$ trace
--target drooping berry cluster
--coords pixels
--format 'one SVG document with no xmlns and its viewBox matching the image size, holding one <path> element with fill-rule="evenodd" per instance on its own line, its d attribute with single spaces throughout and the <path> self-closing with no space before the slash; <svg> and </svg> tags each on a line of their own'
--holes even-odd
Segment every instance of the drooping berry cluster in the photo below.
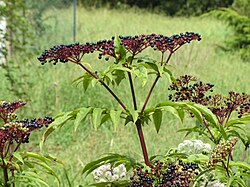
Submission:
<svg viewBox="0 0 250 187">
<path fill-rule="evenodd" d="M 130 178 L 131 182 L 128 186 L 129 187 L 143 187 L 141 186 L 150 187 L 173 187 L 171 186 L 180 187 L 188 187 L 192 181 L 193 179 L 198 173 L 199 166 L 195 163 L 184 163 L 181 159 L 178 164 L 172 163 L 167 164 L 159 161 L 156 161 L 153 167 L 149 170 L 142 168 L 144 167 L 137 168 L 134 172 L 133 176 Z"/>
<path fill-rule="evenodd" d="M 179 76 L 181 77 L 176 79 L 176 80 L 177 81 L 172 83 L 169 89 L 170 90 L 174 91 L 174 93 L 169 95 L 169 100 L 176 101 L 189 101 L 205 105 L 207 105 L 210 99 L 210 96 L 207 96 L 206 93 L 207 91 L 213 92 L 212 87 L 213 89 L 214 85 L 209 83 L 203 83 L 202 81 L 198 82 L 194 82 L 198 80 L 194 77 L 190 75 L 183 75 L 185 76 Z"/>
<path fill-rule="evenodd" d="M 47 126 L 54 121 L 54 119 L 50 117 L 46 117 L 44 118 L 40 118 L 36 119 L 34 118 L 29 121 L 28 119 L 16 121 L 17 122 L 11 122 L 4 124 L 4 126 L 0 128 L 0 149 L 2 150 L 7 142 L 11 144 L 15 141 L 17 143 L 21 142 L 22 143 L 28 143 L 30 134 L 32 131 L 43 127 L 44 126 L 48 127 Z"/>
<path fill-rule="evenodd" d="M 10 121 L 16 118 L 16 115 L 14 113 L 17 109 L 25 105 L 26 103 L 19 100 L 18 101 L 10 102 L 4 101 L 0 101 L 0 118 L 6 123 L 8 121 Z"/>
<path fill-rule="evenodd" d="M 189 101 L 204 105 L 208 107 L 216 116 L 220 124 L 222 124 L 229 118 L 233 111 L 237 111 L 239 118 L 246 113 L 250 113 L 250 95 L 243 93 L 229 92 L 229 96 L 227 97 L 218 94 L 214 95 L 208 94 L 207 92 L 211 93 L 214 86 L 213 84 L 200 82 L 195 82 L 196 80 L 195 78 L 189 75 L 184 75 L 177 79 L 168 89 L 174 91 L 174 93 L 169 95 L 169 99 L 173 101 Z"/>
<path fill-rule="evenodd" d="M 47 126 L 54 121 L 54 119 L 50 117 L 46 116 L 45 118 L 40 118 L 36 119 L 34 118 L 30 120 L 27 119 L 23 120 L 17 120 L 17 116 L 14 112 L 19 108 L 25 105 L 26 103 L 22 101 L 18 100 L 20 101 L 9 102 L 3 101 L 0 102 L 0 116 L 3 121 L 4 121 L 3 125 L 0 126 L 0 151 L 8 151 L 8 148 L 5 150 L 7 145 L 7 147 L 15 141 L 17 143 L 28 143 L 30 134 L 32 131 L 43 127 L 44 126 L 48 127 Z"/>
<path fill-rule="evenodd" d="M 216 146 L 212 152 L 210 157 L 208 163 L 207 162 L 208 167 L 213 167 L 218 163 L 223 161 L 226 160 L 227 156 L 230 154 L 231 154 L 233 148 L 237 142 L 239 140 L 236 138 L 231 138 L 231 139 L 224 141 L 219 144 L 216 145 Z"/>
<path fill-rule="evenodd" d="M 115 47 L 114 43 L 115 37 L 111 37 L 113 38 L 109 40 L 100 40 L 95 43 L 88 42 L 84 44 L 74 43 L 76 44 L 62 45 L 57 45 L 49 49 L 44 51 L 37 59 L 43 64 L 47 62 L 53 62 L 53 64 L 57 64 L 59 61 L 64 63 L 70 61 L 76 63 L 80 62 L 83 56 L 83 55 L 95 52 L 95 51 L 99 52 L 99 60 L 104 56 L 109 56 L 105 59 L 107 60 L 111 57 L 117 58 L 115 51 Z M 167 51 L 171 52 L 171 53 L 184 44 L 192 41 L 193 40 L 201 40 L 201 36 L 197 33 L 187 32 L 184 34 L 170 36 L 166 36 L 159 34 L 147 34 L 149 35 L 144 34 L 132 36 L 119 36 L 121 46 L 124 46 L 125 50 L 133 55 L 136 55 L 141 52 L 145 49 L 150 46 L 155 50 L 161 51 L 163 53 Z"/>
</svg>

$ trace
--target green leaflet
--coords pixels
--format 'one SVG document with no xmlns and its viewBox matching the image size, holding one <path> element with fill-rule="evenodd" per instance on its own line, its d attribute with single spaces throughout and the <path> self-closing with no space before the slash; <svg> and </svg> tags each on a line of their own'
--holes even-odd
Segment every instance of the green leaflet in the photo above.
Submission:
<svg viewBox="0 0 250 187">
<path fill-rule="evenodd" d="M 157 108 L 153 114 L 153 118 L 155 126 L 155 128 L 157 132 L 158 133 L 160 129 L 162 122 L 162 111 L 158 109 Z"/>
<path fill-rule="evenodd" d="M 89 163 L 83 168 L 82 173 L 82 174 L 86 174 L 86 176 L 90 174 L 93 171 L 102 165 L 107 164 L 105 163 L 110 163 L 112 165 L 117 165 L 123 163 L 125 166 L 126 164 L 126 169 L 129 170 L 129 169 L 138 165 L 139 165 L 134 159 L 128 156 L 124 155 L 110 153 L 106 156 L 104 157 L 96 160 Z"/>
<path fill-rule="evenodd" d="M 113 187 L 124 187 L 130 184 L 130 182 L 125 180 L 118 180 L 120 181 L 108 182 L 102 182 L 90 184 L 90 186 L 94 186 L 99 187 L 109 186 L 111 185 Z"/>
<path fill-rule="evenodd" d="M 24 156 L 22 157 L 34 158 L 40 160 L 44 162 L 55 162 L 62 163 L 55 157 L 53 157 L 49 155 L 43 155 L 32 152 L 20 152 L 19 154 Z"/>
<path fill-rule="evenodd" d="M 40 143 L 40 147 L 41 149 L 43 145 L 49 135 L 56 129 L 63 126 L 66 122 L 70 120 L 75 118 L 75 115 L 72 114 L 76 114 L 78 110 L 74 110 L 74 111 L 65 112 L 60 114 L 61 115 L 56 116 L 56 118 L 54 122 L 47 128 L 43 135 L 42 139 Z"/>
<path fill-rule="evenodd" d="M 55 178 L 59 181 L 58 182 L 60 181 L 58 176 L 51 167 L 48 167 L 50 166 L 43 162 L 31 161 L 35 164 L 38 165 L 44 169 L 45 169 L 46 172 L 51 175 L 55 177 L 57 177 Z"/>
<path fill-rule="evenodd" d="M 92 118 L 92 124 L 94 129 L 97 130 L 98 128 L 101 124 L 101 121 L 102 117 L 101 119 L 102 114 L 105 109 L 99 108 L 95 108 L 93 109 Z"/>
<path fill-rule="evenodd" d="M 31 185 L 35 187 L 36 187 L 41 184 L 46 185 L 44 186 L 50 187 L 50 185 L 45 182 L 39 175 L 34 172 L 30 171 L 25 171 L 20 174 L 22 175 L 16 175 L 14 180 L 13 181 L 13 182 L 18 183 L 25 183 L 27 185 Z"/>
<path fill-rule="evenodd" d="M 116 63 L 119 63 L 121 61 L 122 63 L 126 62 L 126 51 L 123 45 L 121 45 L 121 41 L 118 35 L 116 35 L 114 42 L 114 46 L 116 57 Z"/>
<path fill-rule="evenodd" d="M 88 108 L 81 108 L 79 112 L 76 117 L 75 121 L 74 122 L 74 130 L 76 131 L 81 122 L 85 120 L 87 116 L 87 115 L 94 109 L 90 107 Z"/>
<path fill-rule="evenodd" d="M 120 118 L 122 111 L 123 110 L 118 111 L 112 110 L 110 112 L 110 117 L 114 127 L 114 130 L 115 132 L 120 124 Z"/>
<path fill-rule="evenodd" d="M 230 166 L 236 166 L 244 169 L 248 171 L 249 173 L 250 171 L 250 164 L 249 164 L 245 162 L 237 161 L 239 162 L 230 161 Z"/>
<path fill-rule="evenodd" d="M 143 66 L 139 64 L 138 66 L 134 66 L 133 68 L 133 72 L 136 76 L 137 77 L 141 80 L 142 84 L 142 86 L 145 86 L 147 82 L 148 78 L 148 74 L 147 69 Z"/>
<path fill-rule="evenodd" d="M 18 160 L 23 164 L 24 164 L 23 158 L 22 157 L 18 152 L 14 152 L 13 154 L 12 152 L 13 157 L 14 157 Z"/>
<path fill-rule="evenodd" d="M 246 116 L 242 116 L 241 118 L 229 120 L 226 125 L 227 127 L 232 126 L 235 124 L 244 124 L 246 122 L 250 121 L 250 115 L 244 115 Z"/>
<path fill-rule="evenodd" d="M 84 90 L 84 92 L 87 90 L 92 80 L 95 79 L 95 78 L 88 73 L 85 73 L 85 74 L 79 77 L 72 81 L 74 82 L 71 83 L 76 83 L 77 85 L 81 83 L 82 82 Z"/>
</svg>

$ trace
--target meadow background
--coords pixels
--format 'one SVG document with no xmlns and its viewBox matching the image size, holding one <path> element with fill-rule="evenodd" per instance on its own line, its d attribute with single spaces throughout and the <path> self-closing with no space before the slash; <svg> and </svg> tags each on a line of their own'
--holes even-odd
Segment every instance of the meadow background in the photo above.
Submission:
<svg viewBox="0 0 250 187">
<path fill-rule="evenodd" d="M 187 17 L 172 17 L 136 8 L 117 9 L 101 8 L 89 8 L 77 6 L 77 30 L 76 41 L 81 43 L 92 42 L 102 39 L 108 39 L 117 34 L 128 35 L 156 33 L 170 35 L 188 31 L 198 32 L 202 37 L 201 42 L 194 42 L 181 48 L 173 57 L 170 62 L 175 76 L 186 74 L 195 75 L 199 80 L 215 84 L 214 92 L 225 94 L 231 91 L 250 93 L 250 67 L 249 62 L 243 61 L 238 52 L 225 52 L 220 49 L 226 45 L 226 41 L 234 35 L 234 30 L 225 23 L 209 16 Z M 17 51 L 9 58 L 5 66 L 0 67 L 0 99 L 10 101 L 21 99 L 29 103 L 18 112 L 20 119 L 24 117 L 55 116 L 61 112 L 75 109 L 80 107 L 93 106 L 109 107 L 115 109 L 120 107 L 115 100 L 110 99 L 109 93 L 100 86 L 91 87 L 85 93 L 81 85 L 72 84 L 73 80 L 84 73 L 80 68 L 72 64 L 59 64 L 55 66 L 51 64 L 41 65 L 37 58 L 43 51 L 57 44 L 64 44 L 73 43 L 73 7 L 69 6 L 65 8 L 49 8 L 44 11 L 42 17 L 44 21 L 44 31 L 36 35 L 33 43 L 28 49 Z M 129 155 L 139 160 L 143 159 L 137 133 L 134 127 L 121 124 L 117 132 L 113 131 L 110 124 L 106 124 L 96 131 L 92 129 L 90 121 L 83 123 L 74 133 L 73 122 L 69 122 L 62 128 L 57 130 L 49 136 L 42 150 L 39 149 L 39 142 L 43 132 L 38 132 L 32 135 L 32 141 L 22 149 L 54 155 L 64 163 L 63 165 L 56 165 L 55 169 L 62 181 L 60 186 L 69 186 L 67 180 L 71 181 L 74 186 L 80 185 L 85 186 L 92 181 L 91 177 L 85 178 L 80 173 L 83 167 L 89 162 L 108 152 Z M 170 148 L 175 147 L 185 139 L 197 139 L 201 137 L 185 137 L 183 133 L 176 132 L 179 128 L 191 127 L 195 122 L 187 117 L 183 124 L 170 115 L 166 115 L 161 131 L 157 134 L 153 125 L 143 127 L 149 155 L 164 154 Z M 162 78 L 157 86 L 148 105 L 153 106 L 156 102 L 168 100 L 168 80 Z M 84 57 L 84 62 L 90 63 L 93 68 L 103 69 L 109 61 L 99 60 L 95 54 Z M 138 104 L 141 106 L 149 87 L 136 84 L 136 95 L 141 95 Z M 121 90 L 115 89 L 116 93 L 121 97 L 124 102 L 129 104 L 130 93 L 125 89 Z M 57 186 L 55 179 L 48 177 L 48 183 L 52 186 Z M 160 59 L 160 54 L 148 50 L 148 54 Z M 121 86 L 129 88 L 128 82 L 124 81 Z M 248 161 L 250 161 L 248 151 Z"/>
</svg>

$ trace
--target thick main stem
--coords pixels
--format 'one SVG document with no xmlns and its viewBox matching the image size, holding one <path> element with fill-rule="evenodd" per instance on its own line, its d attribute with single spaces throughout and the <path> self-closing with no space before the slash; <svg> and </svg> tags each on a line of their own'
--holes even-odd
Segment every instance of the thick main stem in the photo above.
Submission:
<svg viewBox="0 0 250 187">
<path fill-rule="evenodd" d="M 138 119 L 136 122 L 136 125 L 140 141 L 143 154 L 145 163 L 147 166 L 151 167 L 150 161 L 149 160 L 146 146 L 144 137 L 142 129 L 142 125 L 141 122 L 142 124 L 141 120 Z"/>
<path fill-rule="evenodd" d="M 135 122 L 136 126 L 140 142 L 142 150 L 145 163 L 147 166 L 151 166 L 148 156 L 148 154 L 145 141 L 144 135 L 142 129 L 142 121 L 139 119 Z M 130 72 L 128 72 L 128 74 L 130 86 L 132 97 L 134 108 L 134 110 L 137 110 L 137 104 L 136 99 L 135 92 L 133 84 L 132 76 Z M 131 65 L 132 63 L 132 59 L 130 63 Z"/>
</svg>

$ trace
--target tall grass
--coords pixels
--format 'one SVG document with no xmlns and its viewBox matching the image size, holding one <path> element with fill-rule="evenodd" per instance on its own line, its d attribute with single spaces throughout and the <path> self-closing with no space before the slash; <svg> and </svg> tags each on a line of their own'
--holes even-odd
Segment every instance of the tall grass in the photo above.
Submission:
<svg viewBox="0 0 250 187">
<path fill-rule="evenodd" d="M 191 74 L 206 82 L 210 82 L 216 85 L 215 92 L 225 94 L 231 90 L 250 93 L 250 65 L 242 62 L 238 53 L 226 54 L 219 50 L 218 46 L 222 45 L 233 33 L 224 23 L 208 18 L 172 18 L 154 14 L 132 10 L 123 11 L 103 9 L 89 10 L 77 8 L 77 41 L 84 42 L 107 38 L 117 34 L 130 35 L 145 33 L 159 33 L 167 35 L 188 31 L 194 31 L 200 33 L 203 38 L 201 42 L 195 42 L 185 46 L 175 54 L 170 63 L 176 67 L 172 69 L 176 75 Z M 19 55 L 14 58 L 14 62 L 9 66 L 18 66 L 13 79 L 17 81 L 23 80 L 19 83 L 28 94 L 22 97 L 30 102 L 20 116 L 49 115 L 54 116 L 61 112 L 84 106 L 98 106 L 115 108 L 119 107 L 115 100 L 110 99 L 108 93 L 100 86 L 88 90 L 84 93 L 82 87 L 72 84 L 72 80 L 84 72 L 73 64 L 59 64 L 55 66 L 48 64 L 41 66 L 36 59 L 40 52 L 35 52 L 33 57 L 27 58 L 23 55 Z M 103 154 L 109 152 L 123 153 L 128 154 L 138 159 L 142 159 L 141 151 L 135 128 L 130 125 L 124 127 L 122 124 L 117 132 L 113 132 L 108 123 L 97 131 L 91 130 L 90 123 L 85 123 L 81 125 L 77 132 L 73 132 L 72 123 L 68 122 L 63 128 L 56 131 L 50 136 L 45 144 L 43 151 L 55 155 L 64 162 L 69 178 L 73 180 L 75 174 L 79 173 L 85 164 Z M 49 18 L 46 23 L 48 27 L 46 33 L 38 39 L 37 48 L 41 51 L 56 44 L 73 43 L 73 14 L 72 9 L 59 10 L 55 9 L 47 11 L 44 17 Z M 187 118 L 183 124 L 169 115 L 165 115 L 163 127 L 158 135 L 152 126 L 144 126 L 146 143 L 148 143 L 149 155 L 164 154 L 170 147 L 175 147 L 185 138 L 183 133 L 177 133 L 178 129 L 190 126 L 195 122 Z M 149 106 L 159 101 L 167 100 L 169 82 L 163 78 L 159 83 L 154 91 L 152 98 L 149 102 Z M 7 72 L 0 68 L 1 87 L 0 98 L 7 100 L 17 99 L 15 94 L 9 91 L 9 82 L 3 74 Z M 92 68 L 103 69 L 108 62 L 98 60 L 96 56 L 86 57 L 84 61 L 91 63 Z M 136 94 L 141 96 L 138 102 L 140 106 L 145 98 L 143 94 L 149 90 L 148 86 L 142 87 L 136 81 Z M 130 93 L 123 90 L 114 89 L 124 102 L 128 104 Z M 81 175 L 77 175 L 74 185 L 81 184 L 85 186 L 90 179 L 84 179 Z M 59 173 L 63 181 L 61 186 L 68 186 L 62 169 L 58 168 Z M 149 52 L 148 53 L 156 58 L 160 57 L 158 53 Z M 129 87 L 126 81 L 122 83 L 122 87 Z M 26 148 L 35 150 L 33 144 Z M 50 186 L 56 186 L 52 178 Z M 41 134 L 32 138 L 37 139 Z"/>
</svg>

